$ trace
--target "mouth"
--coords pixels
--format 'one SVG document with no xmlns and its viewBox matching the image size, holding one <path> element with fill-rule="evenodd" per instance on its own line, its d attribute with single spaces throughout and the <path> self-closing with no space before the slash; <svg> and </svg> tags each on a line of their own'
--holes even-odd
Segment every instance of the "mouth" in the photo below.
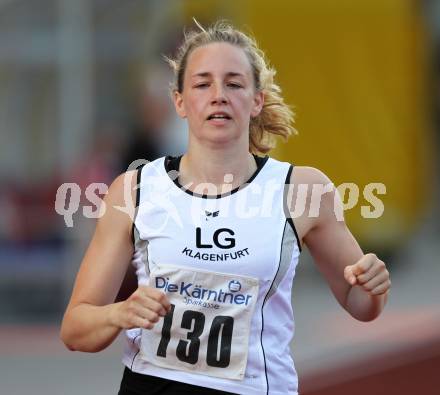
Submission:
<svg viewBox="0 0 440 395">
<path fill-rule="evenodd" d="M 221 121 L 230 120 L 231 118 L 227 113 L 219 112 L 218 112 L 210 115 L 210 116 L 206 119 L 210 121 L 212 120 L 217 121 Z"/>
</svg>

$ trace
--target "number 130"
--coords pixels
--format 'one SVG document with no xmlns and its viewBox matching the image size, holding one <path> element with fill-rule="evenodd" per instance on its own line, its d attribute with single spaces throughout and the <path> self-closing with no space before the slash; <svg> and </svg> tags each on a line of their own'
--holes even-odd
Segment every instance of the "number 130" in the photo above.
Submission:
<svg viewBox="0 0 440 395">
<path fill-rule="evenodd" d="M 207 353 L 207 365 L 214 367 L 225 368 L 229 366 L 231 353 L 231 345 L 234 321 L 233 317 L 227 316 L 217 316 L 213 319 L 208 338 Z M 182 317 L 181 328 L 191 330 L 187 334 L 187 340 L 180 339 L 176 349 L 176 355 L 178 359 L 184 362 L 192 364 L 197 364 L 200 345 L 200 337 L 204 329 L 205 321 L 205 315 L 201 312 L 190 310 L 186 310 Z M 168 314 L 164 318 L 160 342 L 157 351 L 157 356 L 166 358 L 166 354 L 171 335 L 171 329 L 175 305 L 171 304 L 171 308 Z"/>
</svg>

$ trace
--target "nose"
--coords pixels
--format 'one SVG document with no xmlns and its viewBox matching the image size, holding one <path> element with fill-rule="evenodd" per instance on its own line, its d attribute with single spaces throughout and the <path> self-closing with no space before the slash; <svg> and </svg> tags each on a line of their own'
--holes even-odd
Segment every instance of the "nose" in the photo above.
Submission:
<svg viewBox="0 0 440 395">
<path fill-rule="evenodd" d="M 226 104 L 228 100 L 227 99 L 223 85 L 219 83 L 215 84 L 213 84 L 213 89 L 212 104 Z"/>
</svg>

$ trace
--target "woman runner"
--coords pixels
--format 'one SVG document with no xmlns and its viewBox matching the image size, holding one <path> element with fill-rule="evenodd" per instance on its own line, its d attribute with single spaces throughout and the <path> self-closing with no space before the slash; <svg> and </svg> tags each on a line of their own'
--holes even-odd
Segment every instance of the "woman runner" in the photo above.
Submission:
<svg viewBox="0 0 440 395">
<path fill-rule="evenodd" d="M 172 94 L 177 114 L 187 120 L 189 133 L 188 150 L 182 156 L 162 158 L 116 177 L 105 198 L 104 213 L 98 221 L 95 233 L 81 264 L 72 295 L 62 323 L 61 338 L 70 350 L 97 352 L 109 346 L 121 331 L 125 330 L 127 340 L 123 360 L 125 368 L 119 394 L 251 394 L 298 395 L 298 379 L 290 351 L 290 343 L 294 333 L 294 321 L 291 303 L 291 288 L 302 244 L 306 245 L 340 305 L 358 321 L 372 321 L 383 311 L 391 284 L 385 264 L 372 253 L 365 255 L 343 221 L 340 200 L 329 179 L 318 169 L 293 165 L 264 156 L 271 149 L 273 136 L 287 137 L 294 133 L 292 112 L 282 99 L 280 89 L 274 81 L 274 70 L 268 67 L 263 54 L 252 38 L 224 22 L 187 34 L 175 60 L 168 59 L 175 72 L 176 79 Z M 125 301 L 114 302 L 130 264 L 136 271 L 139 286 Z M 134 218 L 119 208 L 127 206 L 127 182 L 130 202 L 137 207 Z M 317 185 L 323 193 L 315 195 Z"/>
</svg>

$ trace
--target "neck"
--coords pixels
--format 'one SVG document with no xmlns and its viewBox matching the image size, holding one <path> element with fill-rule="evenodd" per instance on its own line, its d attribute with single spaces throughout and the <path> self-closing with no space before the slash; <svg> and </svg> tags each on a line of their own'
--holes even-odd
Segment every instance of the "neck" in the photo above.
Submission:
<svg viewBox="0 0 440 395">
<path fill-rule="evenodd" d="M 193 190 L 200 184 L 210 184 L 216 187 L 216 191 L 206 189 L 201 193 L 210 194 L 226 193 L 245 183 L 257 169 L 256 163 L 253 157 L 249 152 L 247 146 L 240 144 L 226 148 L 221 148 L 201 147 L 194 144 L 190 144 L 188 151 L 181 159 L 179 180 L 182 185 L 190 184 Z"/>
</svg>

